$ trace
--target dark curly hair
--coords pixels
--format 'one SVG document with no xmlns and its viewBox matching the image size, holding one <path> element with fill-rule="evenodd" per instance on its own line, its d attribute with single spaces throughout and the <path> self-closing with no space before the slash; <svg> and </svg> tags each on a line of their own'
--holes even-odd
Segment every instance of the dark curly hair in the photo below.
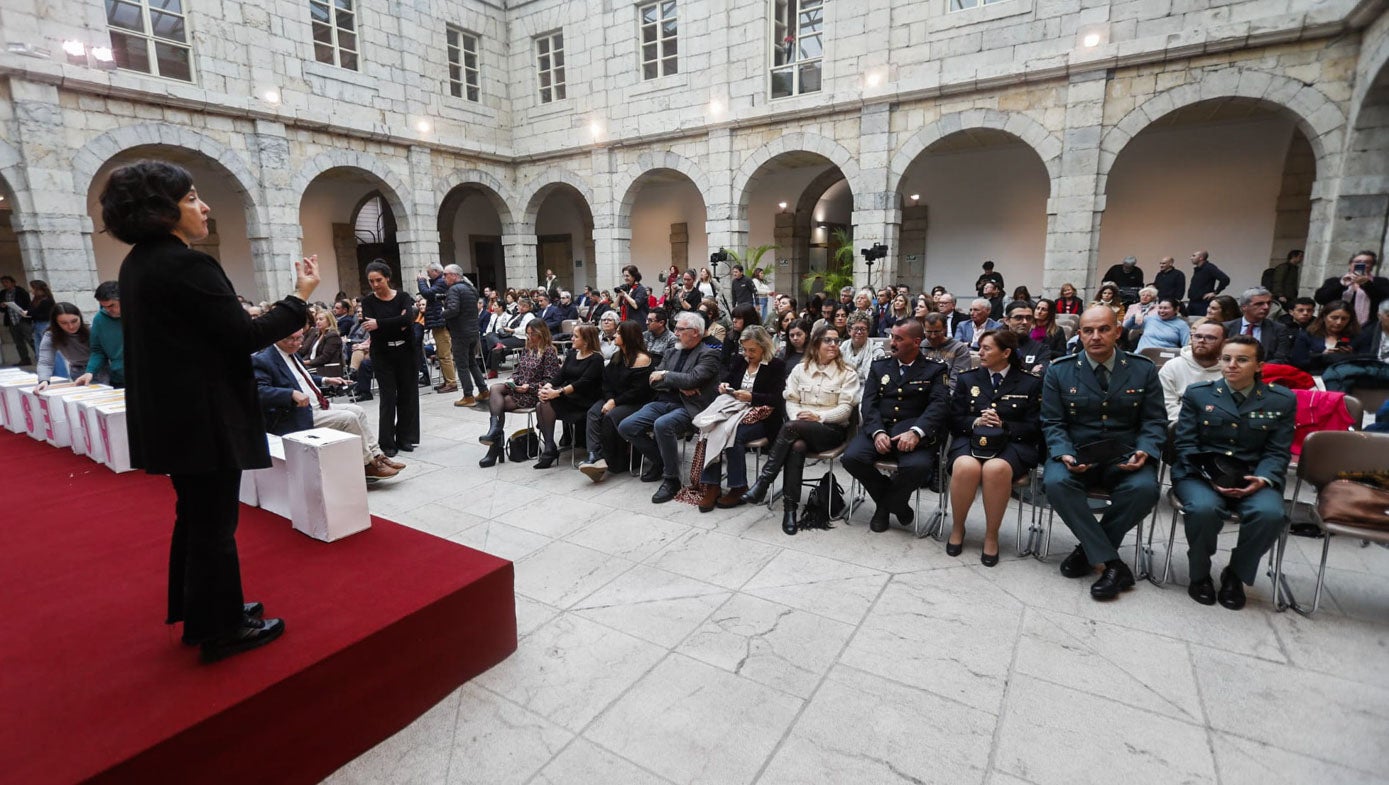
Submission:
<svg viewBox="0 0 1389 785">
<path fill-rule="evenodd" d="M 180 217 L 180 202 L 193 187 L 193 180 L 188 171 L 178 165 L 160 161 L 142 161 L 113 170 L 100 196 L 104 231 L 130 245 L 155 239 L 166 235 L 178 224 Z"/>
</svg>

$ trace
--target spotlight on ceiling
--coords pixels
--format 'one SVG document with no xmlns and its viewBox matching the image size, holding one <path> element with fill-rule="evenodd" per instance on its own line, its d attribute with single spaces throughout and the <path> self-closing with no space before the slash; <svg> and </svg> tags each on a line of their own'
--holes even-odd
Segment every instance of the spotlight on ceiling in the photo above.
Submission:
<svg viewBox="0 0 1389 785">
<path fill-rule="evenodd" d="M 1083 45 L 1088 48 L 1093 48 L 1099 45 L 1101 41 L 1100 33 L 1092 32 L 1085 35 L 1082 40 Z"/>
</svg>

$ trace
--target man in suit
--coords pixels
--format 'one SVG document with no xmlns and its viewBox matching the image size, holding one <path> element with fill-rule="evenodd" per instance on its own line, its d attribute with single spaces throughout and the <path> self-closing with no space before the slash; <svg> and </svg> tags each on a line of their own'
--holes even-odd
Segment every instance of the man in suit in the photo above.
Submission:
<svg viewBox="0 0 1389 785">
<path fill-rule="evenodd" d="M 1291 362 L 1293 333 L 1279 322 L 1268 319 L 1273 297 L 1269 290 L 1262 287 L 1251 287 L 1240 294 L 1238 302 L 1242 312 L 1242 317 L 1225 323 L 1226 337 L 1241 335 L 1254 337 L 1263 347 L 1268 362 L 1287 364 Z"/>
<path fill-rule="evenodd" d="M 1039 377 L 1044 375 L 1051 362 L 1051 350 L 1046 344 L 1029 336 L 1035 323 L 1035 312 L 1033 307 L 1025 301 L 1014 301 L 1006 309 L 1005 322 L 1008 328 L 1017 335 L 1019 344 L 1017 352 L 1022 362 L 1022 369 Z"/>
<path fill-rule="evenodd" d="M 662 481 L 652 498 L 652 502 L 658 504 L 670 501 L 681 487 L 678 475 L 680 465 L 678 437 L 690 428 L 693 417 L 714 401 L 722 372 L 719 351 L 702 343 L 705 328 L 702 316 L 695 311 L 682 311 L 676 315 L 674 332 L 677 344 L 663 356 L 659 368 L 651 373 L 650 380 L 656 398 L 622 421 L 618 428 L 619 434 L 652 463 L 641 479 L 647 482 Z"/>
<path fill-rule="evenodd" d="M 450 335 L 454 366 L 458 369 L 463 396 L 453 404 L 461 407 L 472 406 L 479 400 L 486 400 L 489 396 L 481 361 L 478 314 L 478 294 L 472 283 L 465 278 L 461 266 L 450 264 L 444 268 L 443 276 L 448 287 L 441 312 Z M 478 391 L 478 397 L 474 397 L 474 384 Z"/>
<path fill-rule="evenodd" d="M 956 300 L 953 294 L 946 292 L 936 297 L 937 310 L 947 321 L 947 335 L 953 338 L 959 325 L 970 318 L 967 314 L 956 309 Z"/>
<path fill-rule="evenodd" d="M 874 361 L 865 384 L 861 407 L 861 427 L 844 452 L 841 462 L 848 472 L 862 483 L 876 507 L 869 527 L 874 532 L 886 531 L 893 513 L 904 526 L 912 522 L 911 495 L 936 471 L 939 446 L 949 412 L 948 365 L 921 357 L 920 347 L 924 334 L 922 325 L 914 319 L 908 319 L 893 326 L 889 346 L 891 356 Z M 898 470 L 894 480 L 882 475 L 873 465 L 878 460 L 897 461 Z"/>
<path fill-rule="evenodd" d="M 978 348 L 978 338 L 985 331 L 1002 327 L 1002 323 L 991 318 L 992 305 L 988 299 L 978 298 L 971 302 L 969 313 L 970 319 L 959 324 L 954 334 L 955 339 L 975 350 Z"/>
<path fill-rule="evenodd" d="M 302 329 L 251 356 L 259 398 L 269 434 L 283 435 L 313 428 L 329 428 L 357 435 L 362 439 L 365 476 L 369 479 L 381 479 L 395 476 L 405 465 L 387 458 L 379 447 L 364 410 L 354 404 L 331 405 L 321 391 L 321 384 L 344 384 L 342 379 L 316 377 L 296 357 L 305 333 Z"/>
<path fill-rule="evenodd" d="M 1094 599 L 1110 599 L 1136 583 L 1131 569 L 1121 560 L 1117 549 L 1127 532 L 1147 516 L 1159 497 L 1156 464 L 1166 437 L 1166 418 L 1162 391 L 1154 364 L 1145 357 L 1116 350 L 1121 331 L 1116 314 L 1106 306 L 1094 306 L 1081 313 L 1078 334 L 1083 351 L 1052 364 L 1043 381 L 1042 424 L 1050 458 L 1043 473 L 1047 499 L 1081 543 L 1060 565 L 1065 577 L 1080 578 L 1093 575 L 1093 564 L 1104 564 L 1103 574 L 1090 588 Z M 1088 465 L 1080 463 L 1081 446 L 1103 439 L 1115 441 L 1132 452 L 1118 463 Z M 1110 494 L 1110 503 L 1097 523 L 1085 495 L 1091 489 L 1103 489 Z"/>
<path fill-rule="evenodd" d="M 1223 291 L 1230 283 L 1229 277 L 1213 263 L 1209 261 L 1209 255 L 1206 250 L 1193 252 L 1190 257 L 1194 269 L 1190 280 L 1187 309 L 1188 314 L 1204 314 L 1208 306 L 1208 301 Z"/>
<path fill-rule="evenodd" d="M 335 320 L 339 334 L 345 339 L 350 335 L 356 323 L 353 314 L 352 303 L 346 299 L 339 299 L 332 307 L 332 313 Z"/>
<path fill-rule="evenodd" d="M 1184 393 L 1175 436 L 1175 452 L 1179 456 L 1172 468 L 1173 488 L 1184 509 L 1190 574 L 1188 594 L 1202 605 L 1219 604 L 1234 611 L 1245 605 L 1244 586 L 1255 583 L 1262 558 L 1278 539 L 1285 523 L 1283 491 L 1295 426 L 1297 400 L 1288 389 L 1263 383 L 1258 376 L 1263 364 L 1264 347 L 1250 336 L 1234 336 L 1224 343 L 1220 359 L 1223 380 L 1195 383 Z M 1240 514 L 1237 544 L 1230 554 L 1230 563 L 1222 572 L 1218 593 L 1211 578 L 1211 564 L 1226 510 Z M 1198 456 L 1212 454 L 1226 455 L 1247 466 L 1250 472 L 1226 488 L 1207 479 L 1199 469 Z"/>
<path fill-rule="evenodd" d="M 538 304 L 538 318 L 545 322 L 551 333 L 552 337 L 557 337 L 562 333 L 561 326 L 564 318 L 562 309 L 544 293 L 537 296 Z"/>
</svg>

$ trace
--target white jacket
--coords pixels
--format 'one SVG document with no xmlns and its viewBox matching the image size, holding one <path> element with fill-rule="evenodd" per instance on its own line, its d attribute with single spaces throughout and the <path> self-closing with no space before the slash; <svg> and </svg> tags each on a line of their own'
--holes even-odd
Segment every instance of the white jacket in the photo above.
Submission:
<svg viewBox="0 0 1389 785">
<path fill-rule="evenodd" d="M 784 392 L 787 420 L 795 420 L 801 411 L 809 411 L 818 415 L 821 422 L 830 424 L 847 422 L 859 401 L 860 383 L 857 371 L 846 363 L 842 371 L 834 365 L 825 366 L 813 363 L 798 362 L 788 377 Z"/>
<path fill-rule="evenodd" d="M 1194 360 L 1190 345 L 1181 349 L 1179 357 L 1169 361 L 1160 368 L 1158 374 L 1162 386 L 1167 414 L 1170 423 L 1176 422 L 1181 410 L 1181 398 L 1187 387 L 1194 383 L 1223 379 L 1218 363 L 1205 369 Z"/>
</svg>

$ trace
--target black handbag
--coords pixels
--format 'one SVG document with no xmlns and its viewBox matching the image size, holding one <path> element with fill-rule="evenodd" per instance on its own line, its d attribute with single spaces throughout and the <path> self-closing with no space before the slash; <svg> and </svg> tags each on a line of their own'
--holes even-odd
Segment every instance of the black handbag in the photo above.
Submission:
<svg viewBox="0 0 1389 785">
<path fill-rule="evenodd" d="M 515 463 L 525 462 L 539 456 L 539 438 L 537 432 L 533 429 L 527 428 L 513 432 L 506 442 L 506 454 L 508 459 Z"/>
<path fill-rule="evenodd" d="M 982 460 L 986 460 L 997 457 L 1001 453 L 1008 443 L 1008 437 L 1006 432 L 1002 427 L 978 426 L 972 430 L 970 445 L 970 453 L 972 457 Z"/>
</svg>

